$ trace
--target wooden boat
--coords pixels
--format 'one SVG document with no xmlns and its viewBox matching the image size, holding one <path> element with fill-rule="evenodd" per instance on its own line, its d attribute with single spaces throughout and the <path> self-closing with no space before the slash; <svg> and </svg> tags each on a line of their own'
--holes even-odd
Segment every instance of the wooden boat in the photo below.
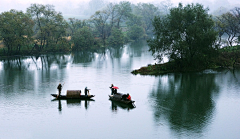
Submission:
<svg viewBox="0 0 240 139">
<path fill-rule="evenodd" d="M 57 99 L 90 99 L 96 95 L 81 95 L 81 90 L 67 90 L 67 91 L 66 95 L 62 95 L 58 96 L 58 94 L 50 94 Z"/>
<path fill-rule="evenodd" d="M 62 95 L 58 96 L 58 98 L 57 97 L 58 94 L 50 94 L 57 99 L 86 99 L 90 99 L 96 95 L 85 95 L 73 96 L 75 97 L 71 96 L 73 97 L 69 97 L 66 95 Z"/>
<path fill-rule="evenodd" d="M 116 93 L 113 95 L 109 95 L 109 99 L 113 101 L 115 101 L 126 105 L 131 106 L 131 105 L 135 107 L 135 106 L 134 102 L 136 101 L 122 99 L 123 94 L 121 93 Z"/>
</svg>

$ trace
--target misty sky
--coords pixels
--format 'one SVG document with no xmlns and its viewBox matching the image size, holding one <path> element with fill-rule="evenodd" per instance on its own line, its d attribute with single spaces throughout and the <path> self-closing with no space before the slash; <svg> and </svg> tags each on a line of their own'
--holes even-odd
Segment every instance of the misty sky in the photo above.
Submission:
<svg viewBox="0 0 240 139">
<path fill-rule="evenodd" d="M 72 13 L 71 14 L 75 13 L 78 14 L 79 12 L 79 10 L 84 10 L 84 9 L 90 0 L 0 0 L 1 1 L 0 6 L 0 13 L 5 11 L 9 11 L 11 9 L 26 11 L 26 8 L 30 7 L 30 4 L 36 3 L 41 4 L 50 4 L 55 6 L 55 10 L 63 13 L 64 14 Z M 180 2 L 184 3 L 182 4 L 191 3 L 195 3 L 197 2 L 202 4 L 205 6 L 210 7 L 210 10 L 214 5 L 214 7 L 218 6 L 219 7 L 223 6 L 230 7 L 227 5 L 231 5 L 231 7 L 235 6 L 236 4 L 239 8 L 240 6 L 240 0 L 171 0 L 171 4 L 172 2 L 175 6 L 176 5 Z M 116 2 L 114 3 L 121 1 L 129 1 L 135 4 L 140 2 L 145 3 L 154 3 L 158 2 L 159 3 L 164 0 L 106 0 L 104 1 Z"/>
</svg>

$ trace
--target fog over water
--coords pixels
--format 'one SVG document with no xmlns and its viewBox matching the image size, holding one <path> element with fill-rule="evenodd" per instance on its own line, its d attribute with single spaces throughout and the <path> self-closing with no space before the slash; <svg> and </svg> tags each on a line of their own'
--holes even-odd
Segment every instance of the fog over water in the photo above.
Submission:
<svg viewBox="0 0 240 139">
<path fill-rule="evenodd" d="M 9 11 L 10 9 L 21 10 L 25 12 L 28 7 L 30 7 L 31 4 L 35 3 L 42 4 L 47 5 L 45 4 L 50 4 L 55 6 L 55 10 L 64 14 L 62 15 L 67 15 L 71 14 L 73 16 L 84 15 L 88 14 L 91 15 L 90 13 L 94 13 L 94 11 L 101 10 L 100 5 L 102 5 L 98 3 L 104 3 L 103 6 L 110 2 L 117 3 L 121 1 L 119 0 L 90 0 L 67 0 L 69 1 L 61 0 L 23 0 L 25 1 L 19 0 L 1 0 L 0 9 L 0 13 L 5 11 Z M 194 3 L 198 3 L 202 4 L 206 7 L 209 7 L 211 12 L 213 12 L 221 7 L 225 9 L 230 9 L 234 7 L 240 7 L 240 1 L 238 0 L 162 0 L 162 1 L 156 0 L 132 0 L 131 3 L 136 4 L 141 2 L 142 3 L 152 3 L 156 5 L 158 5 L 163 1 L 168 1 L 172 3 L 174 7 L 175 6 L 180 2 L 184 3 L 182 4 Z M 96 6 L 96 9 L 92 8 Z M 89 9 L 91 12 L 89 13 Z"/>
</svg>

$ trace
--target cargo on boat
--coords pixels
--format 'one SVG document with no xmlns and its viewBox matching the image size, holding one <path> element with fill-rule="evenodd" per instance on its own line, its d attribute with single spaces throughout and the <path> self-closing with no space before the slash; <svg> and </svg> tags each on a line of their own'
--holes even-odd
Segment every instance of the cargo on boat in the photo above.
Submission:
<svg viewBox="0 0 240 139">
<path fill-rule="evenodd" d="M 66 95 L 62 95 L 58 96 L 58 94 L 50 94 L 57 99 L 90 99 L 96 95 L 89 95 L 91 94 L 83 95 L 82 96 L 81 90 L 67 90 L 66 93 Z"/>
</svg>

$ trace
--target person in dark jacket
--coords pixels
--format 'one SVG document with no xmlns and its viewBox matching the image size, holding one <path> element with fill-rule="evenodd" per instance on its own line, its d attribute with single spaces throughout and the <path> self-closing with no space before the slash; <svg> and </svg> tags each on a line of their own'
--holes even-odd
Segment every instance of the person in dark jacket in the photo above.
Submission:
<svg viewBox="0 0 240 139">
<path fill-rule="evenodd" d="M 62 86 L 60 82 L 57 88 L 58 90 L 58 96 L 57 96 L 58 98 L 61 94 Z"/>
<path fill-rule="evenodd" d="M 84 91 L 86 96 L 87 95 L 91 95 L 89 93 L 90 88 L 89 90 L 86 86 Z"/>
<path fill-rule="evenodd" d="M 113 88 L 114 86 L 112 83 L 110 87 L 109 87 L 111 90 L 111 95 L 115 94 L 115 89 Z"/>
</svg>

